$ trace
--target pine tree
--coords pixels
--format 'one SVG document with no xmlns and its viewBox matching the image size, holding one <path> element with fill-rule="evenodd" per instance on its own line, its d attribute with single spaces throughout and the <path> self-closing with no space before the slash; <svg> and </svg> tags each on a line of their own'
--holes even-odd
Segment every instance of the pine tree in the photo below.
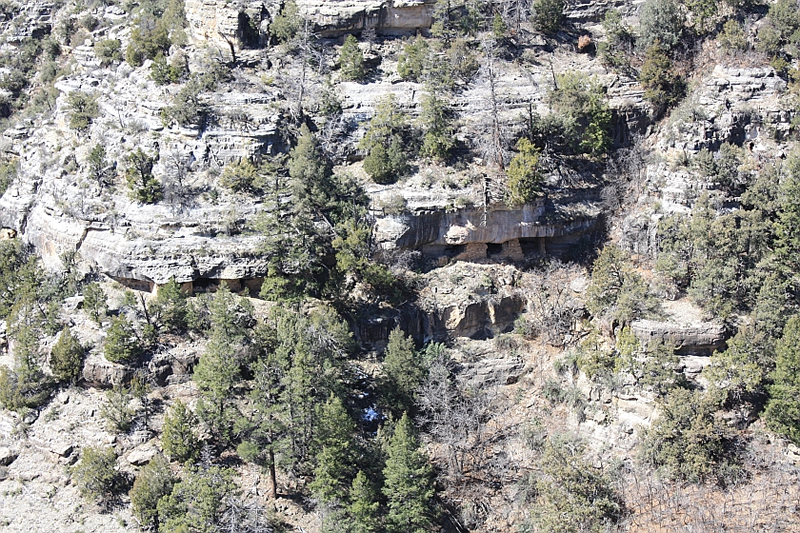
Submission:
<svg viewBox="0 0 800 533">
<path fill-rule="evenodd" d="M 187 310 L 186 295 L 173 277 L 168 282 L 162 286 L 158 287 L 157 296 L 148 307 L 148 311 L 154 321 L 157 325 L 166 329 L 167 331 L 178 332 L 186 328 L 187 324 Z"/>
<path fill-rule="evenodd" d="M 157 505 L 160 498 L 171 493 L 175 481 L 168 463 L 161 455 L 156 455 L 148 464 L 143 467 L 136 477 L 129 495 L 134 514 L 143 528 L 151 528 L 158 531 L 158 516 Z"/>
<path fill-rule="evenodd" d="M 178 400 L 172 406 L 169 412 L 165 415 L 163 424 L 161 442 L 164 451 L 169 458 L 181 462 L 193 461 L 198 458 L 200 449 L 199 442 L 193 430 L 196 425 L 197 420 L 195 416 L 182 401 Z"/>
<path fill-rule="evenodd" d="M 511 161 L 507 170 L 508 196 L 506 200 L 509 205 L 519 205 L 533 201 L 539 194 L 543 179 L 538 169 L 540 150 L 524 137 L 517 142 L 516 148 L 518 152 Z"/>
<path fill-rule="evenodd" d="M 429 89 L 422 102 L 422 111 L 420 120 L 425 130 L 420 155 L 442 162 L 446 161 L 450 157 L 452 149 L 456 146 L 455 135 L 451 126 L 452 118 L 452 110 L 448 101 L 434 90 Z"/>
<path fill-rule="evenodd" d="M 198 364 L 195 369 L 193 378 L 201 391 L 201 398 L 197 406 L 198 415 L 210 426 L 215 438 L 221 443 L 225 443 L 229 440 L 232 421 L 233 390 L 240 377 L 239 365 L 236 355 L 236 348 L 240 341 L 239 338 L 227 336 L 221 329 L 215 329 Z"/>
<path fill-rule="evenodd" d="M 234 480 L 235 470 L 217 466 L 189 468 L 180 482 L 174 485 L 171 493 L 161 498 L 157 506 L 160 533 L 182 533 L 186 532 L 209 533 L 220 531 L 220 522 L 230 503 L 240 491 Z"/>
<path fill-rule="evenodd" d="M 357 39 L 352 35 L 348 35 L 343 45 L 340 50 L 339 60 L 340 64 L 342 79 L 346 81 L 361 81 L 366 76 L 366 69 L 364 63 L 364 58 L 363 53 L 358 45 Z"/>
<path fill-rule="evenodd" d="M 419 355 L 415 352 L 413 339 L 404 335 L 401 329 L 397 327 L 390 334 L 388 343 L 384 353 L 383 370 L 386 377 L 386 394 L 389 400 L 390 406 L 398 412 L 411 410 L 414 405 L 414 398 L 417 390 L 425 377 L 425 370 Z"/>
<path fill-rule="evenodd" d="M 163 195 L 163 188 L 160 182 L 153 176 L 152 171 L 157 159 L 146 154 L 141 148 L 137 148 L 137 150 L 126 157 L 129 166 L 126 172 L 127 181 L 132 198 L 142 203 L 156 203 L 162 199 Z"/>
<path fill-rule="evenodd" d="M 198 416 L 210 426 L 215 438 L 221 443 L 228 443 L 231 433 L 234 415 L 233 400 L 233 389 L 240 379 L 240 363 L 238 351 L 244 341 L 244 333 L 241 324 L 237 321 L 236 304 L 233 296 L 227 288 L 220 288 L 211 303 L 211 320 L 212 330 L 208 344 L 195 369 L 193 378 L 201 391 L 201 398 L 197 406 Z"/>
<path fill-rule="evenodd" d="M 74 385 L 80 378 L 82 370 L 82 365 L 85 351 L 76 338 L 71 332 L 68 326 L 65 325 L 58 340 L 52 350 L 50 365 L 52 371 L 54 375 L 59 381 L 68 382 Z"/>
<path fill-rule="evenodd" d="M 108 309 L 105 293 L 102 288 L 98 283 L 94 282 L 87 285 L 84 289 L 84 303 L 83 301 L 84 308 L 91 319 L 99 324 L 102 318 L 106 313 Z"/>
<path fill-rule="evenodd" d="M 432 471 L 422 450 L 410 418 L 405 412 L 397 424 L 389 444 L 386 465 L 383 471 L 385 482 L 382 491 L 387 499 L 388 511 L 385 530 L 389 533 L 423 533 L 433 530 L 434 520 Z"/>
<path fill-rule="evenodd" d="M 267 469 L 270 480 L 270 491 L 272 499 L 277 498 L 276 453 L 285 446 L 286 430 L 285 422 L 287 406 L 280 401 L 283 388 L 283 381 L 290 364 L 285 350 L 278 350 L 273 346 L 267 346 L 267 352 L 254 366 L 254 386 L 249 396 L 255 408 L 252 415 L 247 420 L 243 441 L 237 448 L 237 452 L 244 460 L 261 465 Z"/>
<path fill-rule="evenodd" d="M 140 355 L 142 350 L 140 343 L 133 326 L 123 313 L 112 320 L 112 323 L 108 331 L 104 347 L 105 358 L 112 362 L 123 363 L 128 363 Z"/>
<path fill-rule="evenodd" d="M 315 448 L 317 448 L 316 460 L 317 464 L 313 474 L 315 478 L 310 487 L 316 498 L 324 503 L 342 502 L 346 500 L 348 486 L 354 467 L 355 441 L 354 443 L 355 426 L 340 399 L 331 395 L 326 403 L 320 407 L 317 417 L 320 422 L 315 440 Z"/>
<path fill-rule="evenodd" d="M 615 245 L 609 243 L 603 249 L 593 265 L 591 283 L 587 291 L 587 309 L 596 316 L 605 315 L 610 316 L 621 323 L 626 324 L 631 321 L 657 312 L 660 304 L 649 292 L 648 287 L 641 275 L 636 272 L 630 262 L 628 254 Z"/>
<path fill-rule="evenodd" d="M 776 366 L 772 374 L 773 384 L 769 389 L 770 399 L 765 409 L 764 416 L 768 427 L 774 431 L 786 437 L 793 442 L 800 445 L 800 316 L 795 315 L 787 321 L 782 337 L 775 346 Z"/>
<path fill-rule="evenodd" d="M 117 454 L 112 447 L 87 447 L 82 450 L 81 461 L 70 469 L 73 482 L 82 496 L 91 501 L 97 501 L 106 505 L 118 488 L 121 480 L 116 467 Z"/>
<path fill-rule="evenodd" d="M 379 530 L 379 517 L 378 513 L 380 505 L 376 498 L 375 490 L 367 478 L 363 471 L 359 470 L 352 482 L 349 494 L 350 503 L 348 507 L 348 513 L 350 517 L 350 528 L 351 533 L 373 533 Z"/>
<path fill-rule="evenodd" d="M 800 269 L 800 155 L 796 154 L 789 160 L 789 175 L 781 186 L 781 199 L 776 226 L 775 252 L 781 266 L 788 278 L 796 277 Z"/>
</svg>

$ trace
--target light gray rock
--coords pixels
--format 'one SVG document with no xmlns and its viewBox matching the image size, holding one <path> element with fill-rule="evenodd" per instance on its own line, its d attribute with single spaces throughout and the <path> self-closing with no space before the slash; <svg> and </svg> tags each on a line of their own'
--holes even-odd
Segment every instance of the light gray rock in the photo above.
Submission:
<svg viewBox="0 0 800 533">
<path fill-rule="evenodd" d="M 48 450 L 53 453 L 60 457 L 66 458 L 70 456 L 74 450 L 74 445 L 66 443 L 60 442 L 52 442 L 48 444 Z"/>
<path fill-rule="evenodd" d="M 686 355 L 698 355 L 702 354 L 709 355 L 715 350 L 721 347 L 727 338 L 727 333 L 725 327 L 719 324 L 710 322 L 686 325 L 648 320 L 639 320 L 631 323 L 631 330 L 644 346 L 652 341 L 662 342 L 667 345 L 675 347 L 676 353 Z"/>
<path fill-rule="evenodd" d="M 126 456 L 127 461 L 134 466 L 142 466 L 148 463 L 157 455 L 158 451 L 152 444 L 147 443 L 134 449 Z"/>
<path fill-rule="evenodd" d="M 15 451 L 8 447 L 2 446 L 4 447 L 0 447 L 0 466 L 7 466 L 14 462 L 19 454 Z"/>
<path fill-rule="evenodd" d="M 123 384 L 130 380 L 133 374 L 133 370 L 125 366 L 110 362 L 100 355 L 92 354 L 85 360 L 82 376 L 84 381 L 91 386 L 98 387 L 109 388 L 115 385 Z"/>
</svg>

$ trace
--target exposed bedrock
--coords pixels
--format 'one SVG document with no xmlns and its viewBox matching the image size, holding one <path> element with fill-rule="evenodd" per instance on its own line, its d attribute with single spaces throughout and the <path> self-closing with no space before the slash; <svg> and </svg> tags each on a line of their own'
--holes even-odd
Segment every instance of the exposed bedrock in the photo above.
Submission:
<svg viewBox="0 0 800 533">
<path fill-rule="evenodd" d="M 592 206 L 586 211 L 568 219 L 547 216 L 546 201 L 541 199 L 534 203 L 515 208 L 494 208 L 485 212 L 480 208 L 460 210 L 456 212 L 438 210 L 390 216 L 377 219 L 375 231 L 377 245 L 385 249 L 422 249 L 426 254 L 435 256 L 452 255 L 457 259 L 473 260 L 493 254 L 488 245 L 507 245 L 496 252 L 513 259 L 520 259 L 526 248 L 539 253 L 551 253 L 559 255 L 567 251 L 570 243 L 568 238 L 582 235 L 596 229 L 600 213 L 598 206 Z M 520 239 L 527 245 L 522 247 Z M 557 247 L 548 249 L 548 245 Z"/>
<path fill-rule="evenodd" d="M 298 10 L 314 24 L 312 30 L 321 37 L 335 37 L 349 33 L 359 33 L 365 30 L 373 30 L 382 35 L 405 35 L 428 30 L 433 23 L 434 0 L 390 0 L 386 1 L 362 0 L 331 1 L 327 0 L 297 0 Z M 280 11 L 282 2 L 274 0 L 233 3 L 221 0 L 186 0 L 185 9 L 191 38 L 195 44 L 211 43 L 225 49 L 237 50 L 244 46 L 255 46 L 263 44 L 268 35 L 269 24 Z"/>
<path fill-rule="evenodd" d="M 677 354 L 684 355 L 709 355 L 719 348 L 723 346 L 727 337 L 725 327 L 716 323 L 708 322 L 685 325 L 667 322 L 661 322 L 649 320 L 642 320 L 631 323 L 632 331 L 643 345 L 653 341 L 662 342 L 675 348 Z"/>
</svg>

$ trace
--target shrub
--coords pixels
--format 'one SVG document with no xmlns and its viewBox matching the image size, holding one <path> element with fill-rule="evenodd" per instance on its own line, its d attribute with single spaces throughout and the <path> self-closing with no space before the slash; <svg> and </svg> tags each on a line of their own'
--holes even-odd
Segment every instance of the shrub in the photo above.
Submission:
<svg viewBox="0 0 800 533">
<path fill-rule="evenodd" d="M 743 29 L 740 23 L 733 19 L 726 21 L 717 39 L 724 49 L 731 51 L 747 51 L 749 44 Z"/>
<path fill-rule="evenodd" d="M 533 4 L 533 10 L 535 14 L 534 23 L 536 30 L 547 35 L 555 35 L 561 28 L 565 3 L 563 0 L 535 0 Z"/>
<path fill-rule="evenodd" d="M 640 33 L 639 44 L 646 50 L 656 45 L 660 50 L 668 52 L 677 46 L 683 36 L 685 20 L 680 4 L 674 0 L 647 0 L 640 9 Z"/>
<path fill-rule="evenodd" d="M 403 175 L 407 169 L 407 159 L 397 138 L 393 138 L 388 150 L 381 144 L 374 145 L 364 160 L 363 165 L 364 169 L 377 184 L 390 184 L 396 182 L 399 176 Z"/>
<path fill-rule="evenodd" d="M 508 189 L 506 201 L 509 205 L 516 205 L 528 203 L 536 199 L 540 192 L 543 179 L 538 169 L 540 150 L 525 138 L 521 138 L 516 145 L 517 153 L 511 161 L 507 170 L 507 183 Z"/>
<path fill-rule="evenodd" d="M 200 100 L 200 93 L 203 88 L 203 86 L 197 78 L 191 78 L 181 89 L 174 98 L 171 106 L 162 109 L 161 114 L 162 122 L 168 127 L 173 120 L 182 126 L 201 126 L 207 114 L 207 105 Z"/>
<path fill-rule="evenodd" d="M 130 389 L 118 384 L 106 392 L 106 402 L 102 405 L 100 414 L 106 422 L 109 431 L 120 433 L 126 433 L 132 426 L 137 413 L 131 404 L 133 398 Z"/>
<path fill-rule="evenodd" d="M 779 34 L 782 42 L 797 42 L 800 38 L 797 31 L 800 30 L 800 13 L 797 4 L 794 0 L 779 0 L 771 5 L 767 17 L 772 26 Z"/>
<path fill-rule="evenodd" d="M 757 51 L 770 55 L 775 55 L 780 52 L 781 42 L 781 33 L 771 25 L 765 24 L 759 28 L 755 46 Z"/>
<path fill-rule="evenodd" d="M 0 163 L 0 195 L 1 197 L 17 176 L 18 166 L 16 162 L 10 161 Z"/>
<path fill-rule="evenodd" d="M 254 192 L 260 190 L 264 185 L 264 180 L 253 163 L 249 159 L 243 158 L 239 162 L 226 165 L 220 178 L 220 185 L 236 192 Z"/>
<path fill-rule="evenodd" d="M 794 316 L 788 320 L 784 328 L 783 335 L 776 345 L 776 367 L 772 374 L 773 384 L 769 390 L 770 398 L 764 413 L 764 417 L 768 427 L 777 433 L 786 437 L 794 443 L 800 445 L 800 316 Z"/>
<path fill-rule="evenodd" d="M 288 0 L 283 6 L 280 13 L 269 26 L 269 33 L 273 36 L 280 42 L 287 42 L 293 39 L 299 30 L 301 21 L 296 3 L 292 0 Z"/>
<path fill-rule="evenodd" d="M 175 57 L 172 62 L 168 63 L 164 54 L 159 52 L 151 64 L 151 78 L 159 85 L 165 85 L 171 83 L 177 83 L 183 79 L 188 73 L 188 67 L 185 60 L 182 56 Z"/>
<path fill-rule="evenodd" d="M 565 130 L 564 135 L 583 153 L 599 156 L 605 154 L 611 145 L 611 123 L 612 115 L 606 99 L 605 88 L 594 79 L 578 73 L 569 73 L 559 76 L 557 88 L 551 93 L 549 98 L 551 107 L 557 112 L 562 119 L 562 126 Z"/>
<path fill-rule="evenodd" d="M 607 244 L 603 249 L 593 265 L 591 282 L 587 291 L 587 307 L 594 316 L 608 315 L 621 323 L 628 323 L 632 320 L 656 313 L 659 307 L 658 301 L 650 293 L 646 283 L 631 264 L 628 254 L 613 244 Z"/>
<path fill-rule="evenodd" d="M 89 500 L 107 504 L 120 485 L 121 478 L 116 468 L 116 462 L 117 456 L 112 447 L 88 447 L 83 449 L 81 461 L 71 470 L 72 479 L 82 496 Z"/>
<path fill-rule="evenodd" d="M 192 461 L 196 460 L 199 454 L 200 446 L 192 428 L 198 424 L 195 416 L 182 401 L 177 401 L 165 416 L 161 440 L 164 451 L 170 459 L 182 462 Z"/>
<path fill-rule="evenodd" d="M 234 478 L 234 469 L 211 466 L 206 468 L 194 468 L 187 471 L 181 481 L 173 486 L 171 493 L 161 498 L 157 506 L 160 531 L 176 533 L 186 531 L 208 532 L 217 531 L 220 520 L 238 491 Z"/>
<path fill-rule="evenodd" d="M 130 36 L 130 42 L 126 51 L 126 60 L 132 67 L 138 67 L 142 65 L 146 59 L 153 59 L 160 53 L 167 53 L 171 44 L 167 29 L 164 25 L 151 14 L 145 14 L 136 21 Z"/>
<path fill-rule="evenodd" d="M 162 497 L 170 494 L 175 483 L 175 479 L 166 460 L 158 454 L 148 464 L 144 466 L 136 477 L 132 488 L 129 494 L 134 514 L 144 529 L 151 528 L 158 531 L 158 512 L 157 508 L 158 502 Z"/>
<path fill-rule="evenodd" d="M 153 176 L 152 171 L 153 167 L 157 161 L 156 157 L 152 157 L 145 153 L 141 148 L 137 148 L 137 150 L 126 157 L 126 161 L 129 165 L 126 174 L 128 186 L 131 194 L 131 198 L 144 204 L 156 203 L 162 199 L 163 195 L 163 189 L 161 183 Z"/>
<path fill-rule="evenodd" d="M 73 384 L 77 383 L 81 375 L 85 350 L 71 332 L 68 326 L 65 325 L 58 340 L 52 350 L 50 365 L 52 371 L 54 375 L 59 381 L 66 382 Z"/>
<path fill-rule="evenodd" d="M 645 90 L 644 96 L 656 110 L 657 115 L 661 114 L 665 109 L 674 105 L 682 98 L 685 91 L 685 81 L 674 72 L 671 61 L 660 45 L 656 42 L 647 50 L 645 61 L 640 70 L 639 80 Z"/>
<path fill-rule="evenodd" d="M 593 466 L 582 458 L 584 446 L 566 437 L 557 436 L 548 439 L 540 464 L 541 474 L 536 483 L 537 504 L 532 510 L 532 516 L 536 531 L 558 533 L 596 532 L 609 530 L 622 515 L 622 498 L 614 492 L 611 483 L 602 470 Z"/>
<path fill-rule="evenodd" d="M 420 81 L 426 69 L 430 48 L 426 39 L 419 35 L 415 40 L 405 45 L 403 51 L 398 59 L 397 71 L 402 79 L 412 81 Z"/>
<path fill-rule="evenodd" d="M 92 96 L 80 91 L 74 91 L 69 93 L 67 99 L 67 103 L 70 110 L 69 127 L 82 132 L 86 130 L 99 113 L 99 109 L 96 96 Z"/>
<path fill-rule="evenodd" d="M 366 69 L 364 63 L 364 57 L 356 39 L 353 35 L 348 35 L 340 49 L 339 60 L 341 75 L 342 79 L 348 81 L 362 81 L 366 75 Z"/>
<path fill-rule="evenodd" d="M 669 478 L 696 483 L 722 477 L 728 469 L 722 467 L 735 465 L 735 442 L 737 434 L 716 414 L 719 406 L 717 400 L 711 395 L 684 389 L 676 389 L 669 393 L 661 407 L 659 416 L 652 425 L 642 436 L 639 453 L 642 460 L 647 464 L 657 468 Z"/>
<path fill-rule="evenodd" d="M 618 68 L 627 69 L 629 65 L 628 55 L 633 52 L 633 44 L 635 39 L 631 28 L 624 23 L 622 16 L 617 9 L 612 9 L 607 11 L 602 24 L 606 34 L 607 40 L 598 44 L 598 51 L 601 59 L 606 65 Z"/>
<path fill-rule="evenodd" d="M 106 296 L 101 286 L 98 283 L 94 282 L 87 285 L 84 289 L 84 300 L 83 305 L 84 309 L 92 320 L 99 324 L 102 318 L 106 313 L 108 309 Z"/>
<path fill-rule="evenodd" d="M 94 44 L 94 52 L 100 61 L 102 66 L 108 66 L 114 63 L 122 60 L 121 45 L 121 41 L 117 39 L 106 39 L 98 41 Z"/>
<path fill-rule="evenodd" d="M 29 409 L 35 409 L 45 404 L 49 401 L 52 391 L 52 383 L 44 376 L 38 375 L 31 379 L 19 374 L 5 366 L 0 366 L 0 405 L 10 410 L 22 413 Z"/>
<path fill-rule="evenodd" d="M 131 361 L 138 357 L 141 352 L 140 342 L 132 325 L 125 315 L 120 315 L 114 318 L 108 331 L 104 347 L 104 355 L 108 361 L 120 363 L 126 363 Z"/>
</svg>

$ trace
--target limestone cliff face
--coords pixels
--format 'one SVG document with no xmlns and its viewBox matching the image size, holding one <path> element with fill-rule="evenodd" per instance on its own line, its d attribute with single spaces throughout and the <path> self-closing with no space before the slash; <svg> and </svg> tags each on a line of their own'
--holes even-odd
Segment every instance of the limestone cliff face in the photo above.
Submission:
<svg viewBox="0 0 800 533">
<path fill-rule="evenodd" d="M 697 76 L 696 87 L 650 139 L 648 148 L 654 156 L 639 167 L 647 187 L 638 198 L 639 205 L 619 221 L 616 228 L 622 246 L 637 254 L 646 256 L 655 253 L 658 221 L 667 213 L 688 213 L 696 198 L 705 190 L 714 189 L 714 184 L 686 165 L 676 164 L 690 158 L 704 148 L 715 152 L 723 142 L 744 147 L 757 164 L 785 151 L 785 144 L 794 114 L 791 103 L 786 98 L 787 83 L 769 65 L 745 68 L 717 64 L 708 72 Z M 660 213 L 648 208 L 650 202 L 660 204 Z"/>
<path fill-rule="evenodd" d="M 500 244 L 519 239 L 553 238 L 579 234 L 592 230 L 597 225 L 597 209 L 585 213 L 583 217 L 568 221 L 547 221 L 544 199 L 534 203 L 514 208 L 493 208 L 485 212 L 481 209 L 465 209 L 454 212 L 440 211 L 389 216 L 377 219 L 375 233 L 378 244 L 384 248 L 413 248 L 428 247 L 431 251 L 449 246 L 461 246 L 473 244 Z"/>
<path fill-rule="evenodd" d="M 413 34 L 417 31 L 426 31 L 432 26 L 435 0 L 390 0 L 386 1 L 354 0 L 301 0 L 296 3 L 302 12 L 308 14 L 315 25 L 315 29 L 322 37 L 329 37 L 371 29 L 382 35 L 402 35 Z"/>
<path fill-rule="evenodd" d="M 434 0 L 298 0 L 297 5 L 301 14 L 313 24 L 312 31 L 322 37 L 335 37 L 349 33 L 359 33 L 365 30 L 374 30 L 381 35 L 406 35 L 429 30 L 433 21 Z M 224 48 L 240 49 L 246 33 L 253 27 L 258 28 L 260 39 L 268 35 L 268 25 L 280 11 L 282 3 L 276 0 L 235 3 L 219 0 L 186 0 L 185 9 L 191 39 L 196 44 L 210 44 Z"/>
</svg>

